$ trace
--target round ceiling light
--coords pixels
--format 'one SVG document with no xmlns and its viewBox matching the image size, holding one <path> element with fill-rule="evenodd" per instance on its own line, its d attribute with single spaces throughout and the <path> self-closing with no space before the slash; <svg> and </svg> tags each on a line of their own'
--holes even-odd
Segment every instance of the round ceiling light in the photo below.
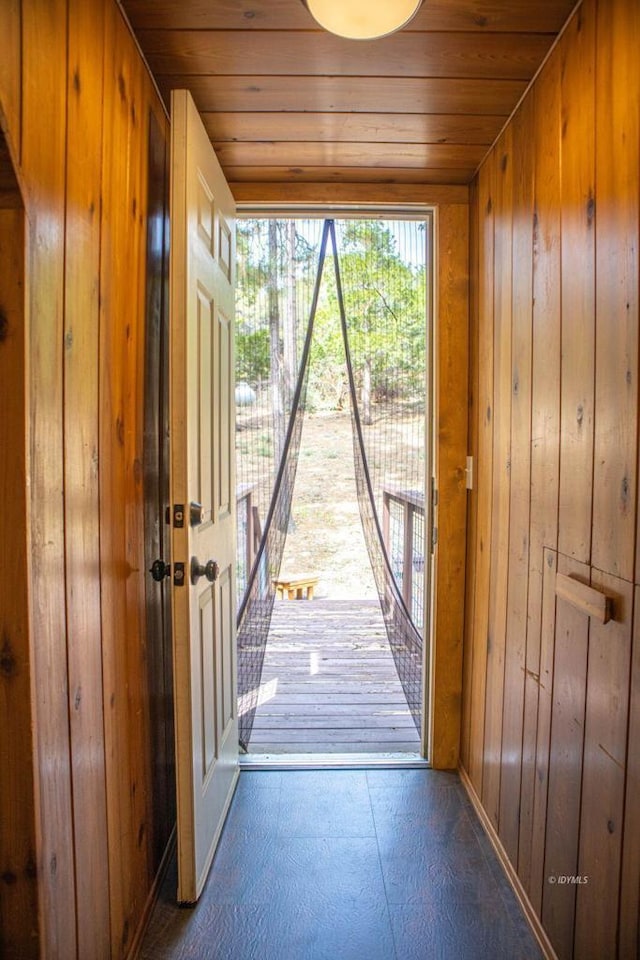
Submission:
<svg viewBox="0 0 640 960">
<path fill-rule="evenodd" d="M 316 22 L 325 29 L 341 37 L 360 40 L 373 39 L 386 36 L 404 27 L 414 16 L 423 0 L 303 0 Z"/>
</svg>

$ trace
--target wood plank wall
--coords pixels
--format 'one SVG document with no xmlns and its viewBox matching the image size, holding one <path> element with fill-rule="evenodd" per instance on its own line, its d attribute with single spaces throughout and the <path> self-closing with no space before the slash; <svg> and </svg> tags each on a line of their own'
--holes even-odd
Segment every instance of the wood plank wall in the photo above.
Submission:
<svg viewBox="0 0 640 960">
<path fill-rule="evenodd" d="M 147 290 L 147 199 L 151 191 L 165 196 L 166 166 L 159 166 L 160 187 L 149 183 L 150 115 L 164 143 L 169 132 L 166 117 L 115 0 L 11 0 L 0 5 L 0 117 L 23 193 L 26 215 L 26 325 L 12 321 L 15 334 L 3 347 L 1 363 L 14 350 L 13 377 L 22 377 L 20 329 L 26 330 L 29 382 L 28 421 L 3 417 L 0 463 L 26 464 L 13 456 L 22 436 L 29 441 L 31 555 L 30 647 L 36 787 L 34 813 L 25 787 L 24 809 L 2 817 L 2 852 L 7 828 L 12 828 L 23 874 L 34 868 L 27 851 L 37 851 L 39 933 L 33 892 L 15 885 L 24 907 L 15 911 L 3 857 L 3 957 L 120 958 L 130 953 L 173 823 L 171 760 L 159 769 L 155 752 L 171 743 L 170 710 L 152 710 L 151 703 L 168 703 L 171 677 L 158 636 L 145 632 L 146 603 L 154 604 L 145 569 L 144 497 L 158 496 L 144 487 L 145 310 L 153 298 Z M 14 277 L 2 272 L 10 260 L 1 249 L 0 301 L 13 311 L 20 267 L 16 258 Z M 9 476 L 1 474 L 3 502 L 27 516 Z M 4 727 L 12 708 L 8 683 L 3 680 L 0 724 Z M 25 575 L 12 587 L 15 603 L 26 588 Z M 12 552 L 20 569 L 19 543 Z M 5 927 L 5 904 L 13 920 Z M 28 753 L 26 726 L 21 739 Z"/>
<path fill-rule="evenodd" d="M 640 550 L 638 496 L 638 308 L 640 209 L 640 7 L 636 0 L 583 0 L 535 83 L 480 170 L 471 190 L 471 399 L 469 431 L 477 478 L 469 503 L 463 695 L 462 766 L 481 809 L 551 945 L 560 959 L 636 958 L 640 950 L 639 919 L 640 859 L 640 671 Z M 613 598 L 614 619 L 604 625 L 555 595 L 556 572 L 574 577 Z M 582 883 L 554 882 L 563 877 L 582 877 Z"/>
<path fill-rule="evenodd" d="M 34 955 L 37 947 L 37 893 L 34 844 L 35 824 L 29 637 L 29 543 L 27 474 L 28 462 L 25 400 L 27 386 L 26 327 L 24 295 L 25 271 L 25 214 L 11 159 L 4 137 L 0 130 L 0 411 L 0 450 L 12 450 L 11 456 L 0 456 L 0 591 L 0 769 L 3 773 L 0 798 L 0 955 L 23 955 L 27 960 Z"/>
</svg>

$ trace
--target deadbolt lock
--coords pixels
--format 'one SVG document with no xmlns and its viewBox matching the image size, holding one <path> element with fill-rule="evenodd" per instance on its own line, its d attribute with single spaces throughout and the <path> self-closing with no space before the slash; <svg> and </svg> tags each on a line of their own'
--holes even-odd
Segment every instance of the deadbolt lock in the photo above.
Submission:
<svg viewBox="0 0 640 960">
<path fill-rule="evenodd" d="M 149 571 L 156 582 L 162 582 L 165 578 L 170 576 L 172 566 L 161 559 L 156 559 L 153 563 Z"/>
</svg>

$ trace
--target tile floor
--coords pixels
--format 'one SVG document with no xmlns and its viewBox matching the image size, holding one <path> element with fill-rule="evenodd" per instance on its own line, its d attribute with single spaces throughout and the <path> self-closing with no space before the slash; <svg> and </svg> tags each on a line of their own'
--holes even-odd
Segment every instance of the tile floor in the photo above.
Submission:
<svg viewBox="0 0 640 960">
<path fill-rule="evenodd" d="M 426 770 L 243 771 L 208 881 L 198 906 L 189 910 L 175 906 L 175 865 L 168 873 L 141 950 L 141 960 L 429 960 L 537 960 L 542 956 L 457 775 Z"/>
</svg>

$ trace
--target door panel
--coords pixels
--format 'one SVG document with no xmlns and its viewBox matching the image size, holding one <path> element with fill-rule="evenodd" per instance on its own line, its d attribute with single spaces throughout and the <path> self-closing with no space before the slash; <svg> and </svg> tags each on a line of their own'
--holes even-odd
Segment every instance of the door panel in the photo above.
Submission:
<svg viewBox="0 0 640 960">
<path fill-rule="evenodd" d="M 235 512 L 229 508 L 235 484 L 232 425 L 234 421 L 232 343 L 234 296 L 234 202 L 193 103 L 187 91 L 172 92 L 172 192 L 171 309 L 172 503 L 182 508 L 182 523 L 173 524 L 173 561 L 184 564 L 184 576 L 177 579 L 174 565 L 174 634 L 178 819 L 178 900 L 194 903 L 202 890 L 237 779 L 238 755 L 234 598 Z M 200 566 L 197 577 L 191 576 L 192 561 Z M 204 572 L 209 560 L 217 564 Z"/>
</svg>

